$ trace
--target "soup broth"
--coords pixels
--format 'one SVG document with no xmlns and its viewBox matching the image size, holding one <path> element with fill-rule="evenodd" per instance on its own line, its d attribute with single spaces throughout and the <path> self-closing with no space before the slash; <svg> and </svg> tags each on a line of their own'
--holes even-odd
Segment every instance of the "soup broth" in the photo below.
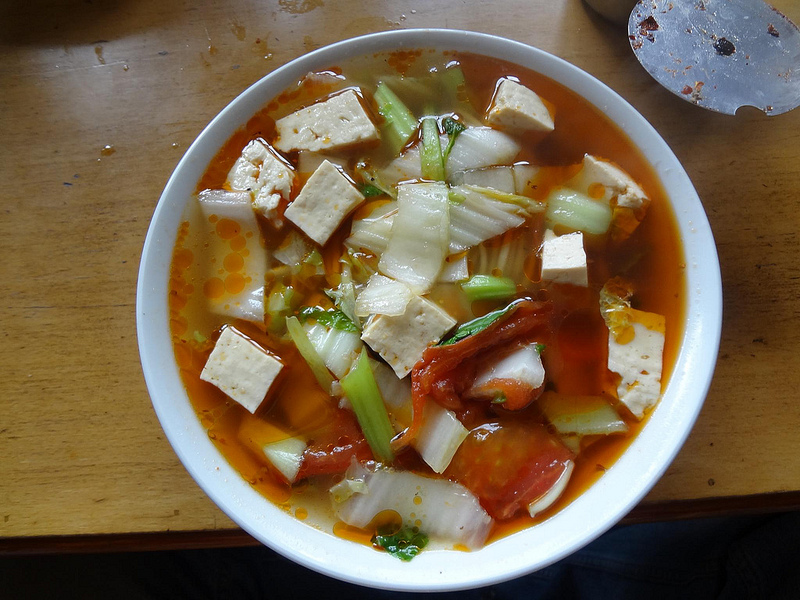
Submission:
<svg viewBox="0 0 800 600">
<path fill-rule="evenodd" d="M 537 397 L 519 410 L 506 410 L 504 393 L 487 402 L 460 398 L 458 408 L 448 407 L 470 433 L 486 423 L 540 424 L 551 438 L 573 444 L 569 480 L 557 500 L 533 516 L 524 510 L 493 520 L 486 543 L 547 518 L 575 499 L 613 465 L 648 419 L 635 417 L 618 399 L 619 376 L 609 370 L 609 330 L 598 301 L 605 283 L 621 276 L 632 287 L 631 308 L 665 317 L 662 386 L 668 381 L 683 332 L 685 297 L 683 256 L 671 208 L 652 168 L 626 136 L 599 110 L 563 86 L 539 74 L 501 60 L 463 53 L 442 53 L 425 50 L 364 57 L 309 76 L 271 101 L 221 148 L 198 183 L 197 191 L 230 189 L 229 173 L 250 141 L 276 142 L 278 120 L 304 107 L 352 89 L 381 131 L 381 142 L 358 144 L 325 154 L 358 190 L 374 193 L 349 214 L 322 246 L 312 241 L 282 215 L 317 169 L 305 166 L 306 152 L 288 151 L 281 155 L 296 175 L 287 198 L 280 199 L 275 220 L 257 214 L 255 230 L 227 218 L 201 210 L 197 202 L 189 202 L 177 239 L 172 262 L 169 303 L 174 351 L 189 398 L 215 446 L 247 481 L 270 501 L 316 527 L 367 544 L 380 523 L 363 528 L 345 524 L 333 512 L 329 489 L 349 476 L 342 472 L 303 477 L 290 484 L 264 454 L 263 446 L 293 437 L 313 443 L 321 430 L 336 419 L 349 419 L 347 427 L 359 421 L 339 407 L 341 391 L 325 389 L 286 331 L 284 318 L 299 315 L 304 307 L 339 308 L 326 293 L 341 283 L 346 268 L 362 291 L 371 271 L 380 271 L 379 258 L 367 250 L 346 245 L 354 222 L 380 213 L 396 201 L 362 174 L 383 173 L 401 151 L 408 155 L 420 143 L 418 131 L 399 147 L 390 144 L 375 92 L 380 81 L 390 87 L 417 119 L 428 114 L 437 118 L 437 134 L 447 143 L 444 116 L 468 127 L 485 126 L 485 112 L 496 97 L 500 80 L 507 79 L 536 92 L 555 122 L 553 131 L 504 131 L 520 145 L 510 164 L 537 166 L 537 175 L 505 198 L 524 198 L 532 203 L 523 224 L 447 257 L 449 261 L 467 258 L 470 278 L 483 266 L 487 276 L 500 279 L 507 274 L 492 262 L 502 248 L 518 248 L 522 258 L 505 270 L 517 274 L 511 295 L 476 300 L 464 295 L 463 281 L 435 283 L 422 294 L 460 324 L 503 308 L 516 299 L 528 299 L 550 310 L 539 351 L 546 376 Z M 561 237 L 575 230 L 549 221 L 544 207 L 557 189 L 578 177 L 586 154 L 611 161 L 634 180 L 650 199 L 643 219 L 625 239 L 612 240 L 609 234 L 583 233 L 588 283 L 584 286 L 550 281 L 541 277 L 544 231 L 551 228 Z M 259 408 L 252 413 L 201 376 L 223 327 L 232 326 L 284 365 Z M 601 398 L 615 410 L 628 431 L 603 435 L 561 436 L 548 419 L 541 398 Z M 253 276 L 264 276 L 266 316 L 261 320 L 210 306 L 250 286 Z M 395 449 L 393 468 L 437 477 L 415 449 L 400 444 Z M 313 252 L 296 265 L 284 265 L 274 257 L 293 230 Z M 462 481 L 468 489 L 473 478 L 459 476 L 458 466 L 470 450 L 463 446 L 440 479 Z M 463 76 L 455 95 L 443 94 L 440 80 L 458 67 Z M 269 312 L 278 285 L 295 297 L 280 310 Z M 396 434 L 413 427 L 408 418 L 391 415 Z M 259 270 L 248 265 L 265 249 L 269 262 Z M 465 544 L 444 539 L 440 546 L 465 549 Z M 376 458 L 363 444 L 354 456 Z M 365 347 L 372 360 L 385 362 L 374 348 Z M 451 182 L 449 202 L 460 203 L 460 198 Z M 355 257 L 349 267 L 342 266 L 341 256 Z M 417 377 L 420 362 L 408 377 Z M 368 318 L 357 324 L 364 332 Z M 495 350 L 504 356 L 506 345 Z"/>
</svg>

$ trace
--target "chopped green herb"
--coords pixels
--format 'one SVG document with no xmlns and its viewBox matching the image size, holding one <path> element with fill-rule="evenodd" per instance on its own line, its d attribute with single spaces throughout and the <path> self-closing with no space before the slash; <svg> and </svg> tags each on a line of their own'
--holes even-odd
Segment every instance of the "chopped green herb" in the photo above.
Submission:
<svg viewBox="0 0 800 600">
<path fill-rule="evenodd" d="M 355 332 L 359 332 L 358 327 L 341 310 L 326 310 L 319 307 L 305 307 L 300 310 L 298 316 L 303 323 L 311 319 L 322 325 L 344 331 Z"/>
<path fill-rule="evenodd" d="M 442 121 L 442 126 L 445 132 L 450 138 L 448 145 L 443 154 L 443 162 L 446 164 L 448 157 L 458 135 L 463 132 L 466 128 L 464 124 L 451 117 L 445 117 Z"/>
<path fill-rule="evenodd" d="M 493 404 L 501 404 L 506 403 L 507 399 L 506 395 L 502 392 L 498 392 L 494 397 L 491 402 Z"/>
<path fill-rule="evenodd" d="M 427 535 L 412 528 L 404 527 L 394 534 L 388 535 L 375 534 L 372 539 L 373 544 L 385 549 L 389 554 L 404 561 L 409 561 L 418 554 L 427 544 L 429 540 Z"/>
<path fill-rule="evenodd" d="M 209 340 L 208 339 L 208 338 L 198 331 L 196 329 L 193 334 L 193 337 L 195 341 L 201 344 Z"/>
<path fill-rule="evenodd" d="M 504 308 L 493 311 L 463 324 L 458 327 L 452 336 L 440 342 L 439 345 L 448 345 L 453 344 L 469 336 L 479 332 L 487 328 L 492 324 L 516 309 L 518 302 L 514 301 Z"/>
<path fill-rule="evenodd" d="M 380 196 L 385 194 L 385 192 L 376 186 L 368 183 L 361 185 L 359 189 L 361 194 L 367 198 Z"/>
</svg>

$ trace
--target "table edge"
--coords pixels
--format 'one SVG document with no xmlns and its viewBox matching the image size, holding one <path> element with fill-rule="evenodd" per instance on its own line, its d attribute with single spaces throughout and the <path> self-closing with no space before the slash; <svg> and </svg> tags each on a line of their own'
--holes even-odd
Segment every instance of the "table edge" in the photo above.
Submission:
<svg viewBox="0 0 800 600">
<path fill-rule="evenodd" d="M 227 529 L 76 535 L 30 536 L 0 537 L 0 557 L 75 554 L 139 552 L 258 546 L 259 542 L 240 528 Z M 800 510 L 800 490 L 776 493 L 657 502 L 642 502 L 622 519 L 621 524 L 628 524 L 701 518 L 752 515 Z"/>
</svg>

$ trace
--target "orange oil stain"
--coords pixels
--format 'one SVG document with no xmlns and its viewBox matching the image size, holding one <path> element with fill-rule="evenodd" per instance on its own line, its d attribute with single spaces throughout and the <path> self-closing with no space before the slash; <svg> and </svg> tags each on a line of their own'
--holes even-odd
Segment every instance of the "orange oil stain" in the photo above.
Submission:
<svg viewBox="0 0 800 600">
<path fill-rule="evenodd" d="M 243 291 L 245 284 L 245 280 L 244 276 L 239 273 L 231 273 L 226 276 L 224 283 L 225 291 L 231 294 L 237 294 Z"/>
<path fill-rule="evenodd" d="M 241 228 L 239 223 L 230 219 L 224 218 L 217 221 L 215 229 L 216 233 L 221 239 L 230 240 L 240 234 Z"/>
<path fill-rule="evenodd" d="M 214 277 L 204 282 L 203 290 L 205 297 L 211 299 L 217 299 L 223 296 L 225 289 L 225 284 L 220 278 Z"/>
<path fill-rule="evenodd" d="M 233 252 L 227 255 L 226 255 L 223 261 L 223 265 L 226 271 L 233 273 L 233 272 L 237 272 L 242 270 L 244 266 L 244 260 L 241 254 Z"/>
</svg>

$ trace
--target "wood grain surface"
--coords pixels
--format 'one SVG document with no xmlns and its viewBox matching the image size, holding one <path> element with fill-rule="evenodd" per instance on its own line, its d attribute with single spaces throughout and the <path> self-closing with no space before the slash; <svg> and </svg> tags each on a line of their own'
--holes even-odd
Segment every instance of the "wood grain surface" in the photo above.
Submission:
<svg viewBox="0 0 800 600">
<path fill-rule="evenodd" d="M 707 210 L 720 255 L 725 298 L 722 343 L 713 385 L 697 425 L 673 465 L 644 501 L 645 513 L 657 519 L 659 505 L 709 500 L 707 514 L 736 497 L 766 508 L 777 493 L 800 491 L 800 260 L 800 110 L 772 118 L 750 109 L 732 118 L 702 110 L 671 95 L 646 74 L 631 52 L 625 30 L 602 20 L 579 0 L 495 0 L 491 5 L 462 1 L 249 0 L 174 2 L 151 0 L 29 0 L 0 6 L 0 172 L 2 176 L 0 311 L 0 538 L 234 530 L 235 526 L 187 475 L 162 433 L 146 391 L 138 359 L 134 308 L 138 261 L 151 215 L 170 173 L 190 143 L 218 111 L 258 78 L 304 52 L 348 37 L 381 30 L 417 27 L 461 28 L 497 34 L 537 46 L 588 71 L 622 95 L 656 127 L 685 166 Z M 780 8 L 800 22 L 798 3 L 787 0 Z"/>
</svg>

